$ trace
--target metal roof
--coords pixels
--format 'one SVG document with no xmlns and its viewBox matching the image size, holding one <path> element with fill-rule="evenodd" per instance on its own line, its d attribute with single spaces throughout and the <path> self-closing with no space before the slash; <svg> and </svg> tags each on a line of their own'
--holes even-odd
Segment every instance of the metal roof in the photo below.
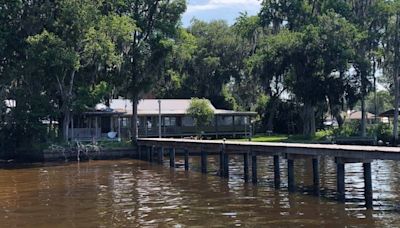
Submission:
<svg viewBox="0 0 400 228">
<path fill-rule="evenodd" d="M 161 115 L 185 115 L 187 112 L 187 110 L 190 106 L 191 99 L 160 99 L 161 103 Z M 159 115 L 159 106 L 158 99 L 144 99 L 139 101 L 138 106 L 138 115 Z M 124 112 L 128 115 L 132 115 L 132 102 L 127 99 L 111 99 L 110 102 L 110 108 L 116 111 L 120 112 Z M 227 110 L 217 109 L 209 102 L 210 107 L 216 115 L 256 115 L 256 112 L 238 112 L 231 110 Z"/>
</svg>

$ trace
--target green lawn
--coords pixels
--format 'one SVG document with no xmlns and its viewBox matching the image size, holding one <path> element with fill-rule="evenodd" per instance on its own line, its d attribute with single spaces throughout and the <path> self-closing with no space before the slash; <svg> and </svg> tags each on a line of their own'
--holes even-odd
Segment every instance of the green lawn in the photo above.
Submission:
<svg viewBox="0 0 400 228">
<path fill-rule="evenodd" d="M 326 142 L 328 141 L 323 138 L 318 136 L 318 135 L 313 138 L 305 138 L 304 136 L 300 135 L 272 135 L 268 136 L 266 135 L 256 135 L 250 140 L 253 142 L 278 142 L 297 143 L 317 143 Z M 248 139 L 234 139 L 232 140 L 244 141 L 248 141 Z"/>
<path fill-rule="evenodd" d="M 288 140 L 288 136 L 284 135 L 274 135 L 270 136 L 262 135 L 255 135 L 251 140 L 251 141 L 256 142 L 286 142 Z M 248 141 L 248 139 L 240 139 L 240 141 Z"/>
</svg>

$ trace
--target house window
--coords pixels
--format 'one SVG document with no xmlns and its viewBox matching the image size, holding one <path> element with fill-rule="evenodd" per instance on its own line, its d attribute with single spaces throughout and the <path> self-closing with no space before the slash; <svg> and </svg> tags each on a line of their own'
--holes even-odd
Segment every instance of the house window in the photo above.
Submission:
<svg viewBox="0 0 400 228">
<path fill-rule="evenodd" d="M 194 119 L 192 117 L 186 116 L 182 118 L 182 126 L 187 127 L 193 127 L 194 125 Z"/>
<path fill-rule="evenodd" d="M 176 126 L 176 117 L 164 117 L 164 126 Z"/>
<path fill-rule="evenodd" d="M 235 116 L 235 125 L 240 126 L 242 126 L 246 124 L 246 117 L 244 116 Z"/>
<path fill-rule="evenodd" d="M 219 116 L 217 117 L 218 125 L 221 126 L 232 126 L 233 124 L 233 117 L 231 116 Z"/>
<path fill-rule="evenodd" d="M 126 128 L 128 125 L 128 119 L 126 118 L 122 118 L 122 119 L 121 123 L 122 127 Z"/>
</svg>

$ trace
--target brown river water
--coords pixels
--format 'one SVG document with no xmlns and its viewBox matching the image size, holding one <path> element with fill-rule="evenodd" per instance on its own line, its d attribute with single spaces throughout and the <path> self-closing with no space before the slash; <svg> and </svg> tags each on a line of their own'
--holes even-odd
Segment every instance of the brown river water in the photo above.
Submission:
<svg viewBox="0 0 400 228">
<path fill-rule="evenodd" d="M 230 179 L 222 179 L 216 175 L 218 161 L 217 157 L 209 157 L 209 175 L 202 175 L 199 171 L 199 158 L 191 158 L 191 171 L 185 172 L 182 167 L 173 170 L 168 167 L 166 159 L 164 166 L 133 160 L 95 161 L 60 164 L 41 164 L 0 169 L 0 227 L 189 227 L 347 227 L 400 227 L 400 162 L 376 161 L 372 163 L 372 168 L 374 195 L 374 210 L 367 210 L 364 206 L 362 164 L 346 164 L 346 204 L 335 201 L 335 162 L 331 159 L 325 159 L 320 162 L 321 176 L 321 197 L 312 196 L 310 192 L 312 181 L 312 170 L 311 161 L 303 160 L 295 160 L 295 167 L 297 192 L 289 194 L 286 188 L 286 162 L 282 158 L 282 190 L 275 190 L 273 186 L 273 161 L 267 157 L 260 157 L 258 161 L 259 169 L 259 182 L 257 186 L 243 182 L 243 162 L 241 157 L 232 157 L 230 161 Z M 183 162 L 181 158 L 176 162 Z"/>
</svg>

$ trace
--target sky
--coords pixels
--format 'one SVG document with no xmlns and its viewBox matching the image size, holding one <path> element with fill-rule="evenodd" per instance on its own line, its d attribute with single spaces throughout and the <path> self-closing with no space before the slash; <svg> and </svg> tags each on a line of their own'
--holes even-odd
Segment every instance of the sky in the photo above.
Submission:
<svg viewBox="0 0 400 228">
<path fill-rule="evenodd" d="M 233 24 L 235 20 L 240 14 L 240 12 L 246 12 L 250 15 L 254 15 L 258 13 L 260 9 L 260 0 L 187 0 L 187 10 L 184 14 L 182 20 L 184 28 L 190 26 L 190 21 L 194 18 L 209 22 L 209 21 L 214 20 L 221 19 L 226 20 L 229 24 Z"/>
</svg>

